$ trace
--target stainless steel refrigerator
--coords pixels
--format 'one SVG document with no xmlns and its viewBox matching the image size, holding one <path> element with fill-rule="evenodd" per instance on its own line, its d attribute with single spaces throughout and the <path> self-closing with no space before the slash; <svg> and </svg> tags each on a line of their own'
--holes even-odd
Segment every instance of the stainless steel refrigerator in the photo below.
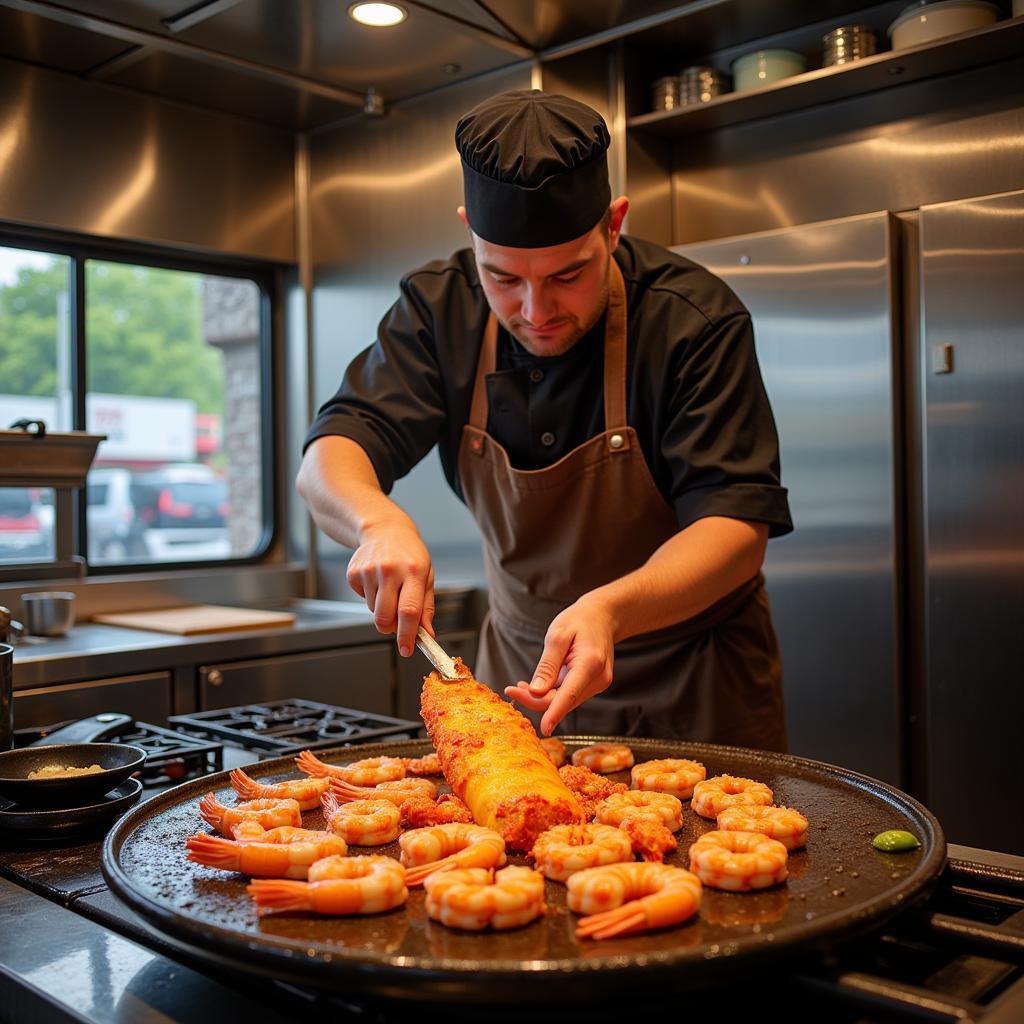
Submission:
<svg viewBox="0 0 1024 1024">
<path fill-rule="evenodd" d="M 759 361 L 780 434 L 783 484 L 788 487 L 795 531 L 769 543 L 765 574 L 782 656 L 791 752 L 852 768 L 894 783 L 901 783 L 902 743 L 897 607 L 893 338 L 894 224 L 888 213 L 880 213 L 678 248 L 680 253 L 712 270 L 733 288 L 752 313 Z"/>
<path fill-rule="evenodd" d="M 925 769 L 928 801 L 954 839 L 1019 854 L 1024 852 L 1024 663 L 1021 652 L 1024 635 L 1024 190 L 1013 193 L 924 207 L 920 210 L 920 431 L 923 508 L 922 549 L 924 684 L 921 702 L 926 734 Z"/>
<path fill-rule="evenodd" d="M 789 489 L 796 531 L 770 543 L 765 575 L 783 655 L 791 751 L 846 766 L 911 789 L 937 813 L 952 841 L 1020 853 L 1024 848 L 1024 800 L 1018 787 L 1024 765 L 1024 677 L 1017 638 L 1024 632 L 1024 192 L 925 207 L 897 218 L 886 212 L 676 248 L 727 281 L 753 313 L 758 355 L 780 432 L 783 482 Z"/>
</svg>

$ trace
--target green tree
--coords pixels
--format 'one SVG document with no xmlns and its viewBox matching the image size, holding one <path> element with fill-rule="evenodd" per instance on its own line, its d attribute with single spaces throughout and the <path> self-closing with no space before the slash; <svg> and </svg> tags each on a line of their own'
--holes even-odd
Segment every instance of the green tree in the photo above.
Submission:
<svg viewBox="0 0 1024 1024">
<path fill-rule="evenodd" d="M 86 263 L 86 339 L 88 390 L 102 393 L 192 399 L 200 412 L 223 413 L 223 365 L 221 352 L 205 343 L 202 333 L 201 275 L 190 273 L 91 260 Z M 54 395 L 56 388 L 56 362 L 59 309 L 68 290 L 69 260 L 56 256 L 50 267 L 20 267 L 14 282 L 0 288 L 0 393 L 31 395 Z"/>
<path fill-rule="evenodd" d="M 58 320 L 58 303 L 64 305 L 68 294 L 69 262 L 66 257 L 54 257 L 52 264 L 44 268 L 22 266 L 12 284 L 0 287 L 0 393 L 31 396 L 53 396 L 56 391 Z"/>
<path fill-rule="evenodd" d="M 222 413 L 223 400 L 223 363 L 220 351 L 206 344 L 202 334 L 201 275 L 190 273 L 89 260 L 86 269 L 86 306 L 87 370 L 90 390 L 103 393 L 192 399 L 200 412 Z"/>
</svg>

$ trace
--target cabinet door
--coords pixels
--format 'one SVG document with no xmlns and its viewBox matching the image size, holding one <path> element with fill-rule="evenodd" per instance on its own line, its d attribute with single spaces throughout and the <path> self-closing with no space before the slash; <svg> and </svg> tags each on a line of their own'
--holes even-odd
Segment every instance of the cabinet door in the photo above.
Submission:
<svg viewBox="0 0 1024 1024">
<path fill-rule="evenodd" d="M 200 705 L 202 710 L 239 706 L 268 701 L 299 698 L 385 715 L 394 715 L 394 665 L 391 644 L 376 644 L 206 666 L 200 668 Z"/>
<path fill-rule="evenodd" d="M 16 728 L 41 727 L 64 721 L 88 717 L 108 711 L 132 715 L 136 720 L 163 726 L 172 710 L 170 672 L 157 672 L 42 688 L 16 691 L 14 695 L 14 723 Z"/>
<path fill-rule="evenodd" d="M 417 650 L 408 658 L 398 658 L 397 679 L 397 716 L 404 719 L 415 720 L 419 719 L 420 709 L 420 694 L 424 677 L 432 668 L 422 654 Z M 478 640 L 478 632 L 471 630 L 437 633 L 437 639 L 442 648 L 452 657 L 460 657 L 470 666 L 475 665 Z"/>
</svg>

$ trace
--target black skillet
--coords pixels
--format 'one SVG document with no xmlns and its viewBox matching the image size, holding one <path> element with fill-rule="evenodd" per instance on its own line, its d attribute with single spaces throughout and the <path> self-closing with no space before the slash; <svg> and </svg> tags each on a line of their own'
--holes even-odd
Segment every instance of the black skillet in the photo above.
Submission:
<svg viewBox="0 0 1024 1024">
<path fill-rule="evenodd" d="M 106 713 L 75 722 L 48 735 L 27 747 L 0 753 L 0 794 L 24 808 L 37 807 L 58 807 L 69 808 L 95 803 L 143 766 L 147 754 L 142 748 L 123 744 L 95 742 L 105 736 L 114 734 L 133 722 L 128 715 Z M 48 766 L 89 767 L 97 763 L 103 771 L 91 774 L 47 779 L 30 779 L 28 774 Z"/>
<path fill-rule="evenodd" d="M 691 991 L 740 977 L 739 972 L 822 955 L 841 941 L 872 929 L 927 895 L 945 862 L 945 839 L 936 818 L 912 798 L 876 780 L 832 766 L 792 756 L 701 744 L 628 738 L 638 761 L 661 757 L 691 757 L 705 763 L 709 775 L 728 773 L 761 779 L 774 789 L 776 802 L 801 809 L 811 821 L 807 849 L 790 855 L 790 877 L 784 884 L 758 893 L 734 894 L 705 889 L 699 915 L 676 928 L 604 942 L 576 940 L 563 884 L 546 882 L 547 915 L 523 928 L 500 933 L 469 933 L 449 929 L 426 918 L 422 889 L 413 891 L 405 907 L 368 917 L 324 918 L 289 912 L 257 916 L 243 876 L 197 865 L 185 859 L 185 837 L 205 829 L 196 804 L 211 789 L 223 802 L 235 802 L 226 772 L 188 782 L 129 811 L 108 834 L 103 853 L 103 873 L 114 893 L 169 937 L 212 962 L 270 974 L 308 986 L 369 997 L 515 1005 L 593 1002 Z M 420 756 L 431 749 L 425 741 L 404 741 L 318 751 L 318 757 L 337 764 L 374 756 Z M 890 828 L 913 832 L 923 844 L 915 852 L 896 855 L 873 850 L 871 837 Z M 685 867 L 690 843 L 715 826 L 686 808 L 678 849 L 667 861 Z M 289 756 L 254 765 L 251 774 L 264 782 L 299 777 Z M 319 810 L 304 814 L 305 827 L 323 828 Z M 397 844 L 357 851 L 397 856 Z M 608 738 L 564 737 L 570 748 Z M 611 778 L 629 782 L 628 771 Z"/>
<path fill-rule="evenodd" d="M 0 794 L 24 808 L 35 807 L 73 808 L 96 800 L 116 787 L 144 765 L 147 755 L 143 749 L 135 746 L 111 743 L 76 743 L 26 748 L 0 753 Z M 101 771 L 77 776 L 34 779 L 28 777 L 30 773 L 52 765 L 86 768 L 100 765 Z"/>
</svg>

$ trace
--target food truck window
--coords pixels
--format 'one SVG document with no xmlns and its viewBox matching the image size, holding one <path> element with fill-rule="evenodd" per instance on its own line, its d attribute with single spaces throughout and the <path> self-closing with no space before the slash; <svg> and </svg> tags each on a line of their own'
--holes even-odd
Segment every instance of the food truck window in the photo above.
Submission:
<svg viewBox="0 0 1024 1024">
<path fill-rule="evenodd" d="M 263 271 L 215 273 L 162 258 L 147 262 L 70 246 L 66 254 L 0 246 L 0 426 L 22 417 L 44 420 L 52 429 L 83 429 L 107 435 L 97 450 L 83 497 L 79 550 L 92 570 L 248 560 L 258 557 L 268 546 L 272 528 L 269 372 L 269 301 Z M 34 522 L 32 562 L 53 548 L 45 533 L 52 528 L 52 505 L 26 493 L 17 495 L 32 508 L 7 530 L 0 518 L 0 563 L 28 559 L 25 523 Z"/>
</svg>

